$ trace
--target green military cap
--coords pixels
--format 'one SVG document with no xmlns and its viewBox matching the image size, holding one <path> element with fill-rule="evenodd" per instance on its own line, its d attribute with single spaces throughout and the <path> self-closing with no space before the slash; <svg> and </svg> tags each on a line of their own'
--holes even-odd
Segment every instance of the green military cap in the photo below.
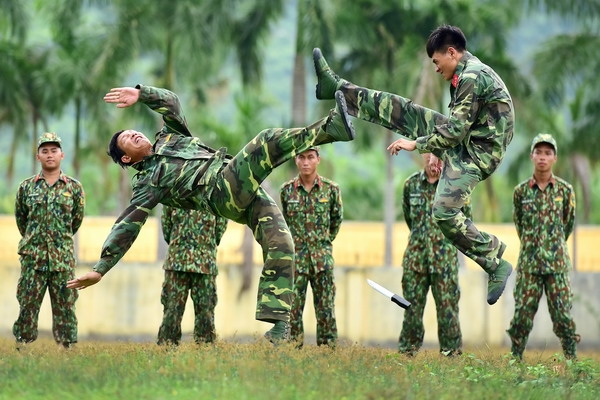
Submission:
<svg viewBox="0 0 600 400">
<path fill-rule="evenodd" d="M 306 151 L 310 151 L 312 150 L 316 152 L 318 156 L 320 152 L 320 147 L 318 146 L 311 146 L 313 147 L 309 147 Z"/>
<path fill-rule="evenodd" d="M 52 132 L 46 132 L 41 135 L 38 141 L 38 149 L 42 144 L 49 143 L 56 143 L 60 148 L 61 146 L 61 140 L 59 136 L 56 133 Z"/>
<path fill-rule="evenodd" d="M 554 149 L 555 155 L 557 152 L 557 144 L 555 140 L 552 136 L 552 135 L 545 133 L 539 133 L 539 134 L 535 136 L 532 142 L 531 147 L 531 152 L 534 152 L 533 151 L 538 144 L 542 143 L 546 143 L 551 145 Z"/>
</svg>

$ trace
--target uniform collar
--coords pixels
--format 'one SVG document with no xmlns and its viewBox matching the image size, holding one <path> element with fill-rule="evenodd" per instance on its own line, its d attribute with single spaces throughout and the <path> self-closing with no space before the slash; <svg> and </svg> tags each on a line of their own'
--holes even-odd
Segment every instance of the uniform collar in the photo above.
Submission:
<svg viewBox="0 0 600 400">
<path fill-rule="evenodd" d="M 476 57 L 468 51 L 465 51 L 463 55 L 459 61 L 456 68 L 455 74 L 460 75 L 463 71 L 465 69 L 466 65 L 469 60 L 476 59 Z"/>
<path fill-rule="evenodd" d="M 297 176 L 294 181 L 294 189 L 297 190 L 299 186 L 300 186 L 304 187 L 301 182 L 299 176 Z M 322 182 L 321 178 L 317 173 L 317 175 L 314 181 L 314 186 L 320 187 L 322 186 Z"/>
<path fill-rule="evenodd" d="M 422 170 L 421 170 L 419 175 L 419 179 L 422 183 L 433 184 L 429 182 L 428 177 L 424 169 Z M 438 179 L 439 181 L 439 178 Z"/>
<path fill-rule="evenodd" d="M 539 186 L 534 176 L 533 175 L 530 179 L 528 184 L 530 188 L 533 188 L 535 186 Z M 555 186 L 556 182 L 554 175 L 552 175 L 549 181 L 549 185 L 550 184 L 553 186 Z"/>
<path fill-rule="evenodd" d="M 451 79 L 451 84 L 453 88 L 457 88 L 456 87 L 458 83 L 458 78 L 460 75 L 464 70 L 468 61 L 477 58 L 470 53 L 471 52 L 465 51 L 458 63 L 452 80 Z"/>
<path fill-rule="evenodd" d="M 58 180 L 60 180 L 64 182 L 64 183 L 68 183 L 69 179 L 61 170 Z M 43 175 L 42 171 L 41 171 L 35 176 L 34 181 L 36 184 L 40 179 L 42 180 L 46 180 L 44 176 Z"/>
</svg>

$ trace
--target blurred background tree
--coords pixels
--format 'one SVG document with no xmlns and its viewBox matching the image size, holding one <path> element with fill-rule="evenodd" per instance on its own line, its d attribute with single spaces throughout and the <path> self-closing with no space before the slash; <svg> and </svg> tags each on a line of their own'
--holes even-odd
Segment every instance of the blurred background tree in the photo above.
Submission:
<svg viewBox="0 0 600 400">
<path fill-rule="evenodd" d="M 529 142 L 537 132 L 551 132 L 559 142 L 559 163 L 555 172 L 574 183 L 582 205 L 579 222 L 600 223 L 600 212 L 590 207 L 600 195 L 598 168 L 600 138 L 593 123 L 599 107 L 594 75 L 600 60 L 597 50 L 599 4 L 590 0 L 555 1 L 427 0 L 406 1 L 362 0 L 347 2 L 336 0 L 261 1 L 257 0 L 0 0 L 0 75 L 0 143 L 6 150 L 0 157 L 4 170 L 4 185 L 0 186 L 0 213 L 12 214 L 16 185 L 39 168 L 33 156 L 37 136 L 45 130 L 58 132 L 64 140 L 66 156 L 65 171 L 78 177 L 89 191 L 88 214 L 115 215 L 129 199 L 129 172 L 113 165 L 105 154 L 106 144 L 113 132 L 126 126 L 152 133 L 158 130 L 161 119 L 141 106 L 119 111 L 101 102 L 103 94 L 111 87 L 142 83 L 170 88 L 180 95 L 192 131 L 212 147 L 227 146 L 232 153 L 264 127 L 303 125 L 324 113 L 333 104 L 314 100 L 314 76 L 311 56 L 313 47 L 321 47 L 333 68 L 343 76 L 362 85 L 402 94 L 443 113 L 449 101 L 447 83 L 435 74 L 423 48 L 429 32 L 442 22 L 461 26 L 469 40 L 469 50 L 500 73 L 512 93 L 518 115 L 515 136 L 501 170 L 474 192 L 475 219 L 484 222 L 511 222 L 512 188 L 530 175 Z M 385 248 L 392 249 L 391 225 L 401 217 L 395 203 L 404 178 L 421 166 L 412 154 L 391 158 L 384 151 L 395 134 L 356 120 L 358 136 L 354 143 L 329 145 L 323 148 L 322 172 L 340 183 L 343 189 L 346 219 L 385 221 L 390 235 Z M 292 165 L 277 170 L 266 184 L 275 190 L 295 173 Z"/>
</svg>

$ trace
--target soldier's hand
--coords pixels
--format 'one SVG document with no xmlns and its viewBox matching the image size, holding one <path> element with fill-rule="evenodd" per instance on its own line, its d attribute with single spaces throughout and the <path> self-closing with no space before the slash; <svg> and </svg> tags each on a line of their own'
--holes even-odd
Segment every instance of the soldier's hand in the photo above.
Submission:
<svg viewBox="0 0 600 400">
<path fill-rule="evenodd" d="M 102 276 L 99 272 L 91 271 L 78 278 L 76 278 L 67 282 L 67 288 L 72 289 L 83 289 L 97 283 L 102 279 Z"/>
<path fill-rule="evenodd" d="M 391 155 L 397 155 L 401 150 L 410 151 L 414 151 L 416 147 L 416 141 L 404 139 L 405 138 L 402 138 L 395 141 L 387 147 L 387 149 Z"/>
<path fill-rule="evenodd" d="M 117 103 L 117 108 L 123 108 L 128 107 L 134 104 L 138 101 L 139 97 L 140 90 L 132 87 L 122 87 L 118 88 L 112 88 L 103 98 L 105 102 L 110 103 Z"/>
</svg>

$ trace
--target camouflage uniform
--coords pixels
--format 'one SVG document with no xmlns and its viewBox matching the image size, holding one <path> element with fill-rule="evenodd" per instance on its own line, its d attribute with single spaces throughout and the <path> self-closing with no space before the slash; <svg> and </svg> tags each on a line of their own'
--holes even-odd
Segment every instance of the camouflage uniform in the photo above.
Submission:
<svg viewBox="0 0 600 400">
<path fill-rule="evenodd" d="M 549 311 L 553 324 L 553 330 L 561 342 L 565 356 L 572 358 L 576 357 L 576 344 L 579 339 L 574 322 L 570 314 L 572 306 L 572 296 L 569 273 L 571 265 L 566 241 L 574 229 L 576 200 L 573 186 L 558 177 L 553 177 L 547 187 L 543 190 L 538 186 L 534 178 L 524 181 L 515 187 L 513 198 L 513 218 L 521 243 L 517 267 L 516 285 L 514 290 L 515 312 L 508 331 L 512 344 L 512 354 L 521 358 L 525 349 L 542 293 L 545 292 Z"/>
<path fill-rule="evenodd" d="M 193 302 L 195 315 L 194 326 L 194 339 L 196 343 L 213 342 L 216 338 L 214 322 L 214 310 L 217 304 L 216 279 L 218 272 L 216 263 L 217 247 L 227 227 L 227 219 L 216 216 L 207 210 L 187 210 L 165 206 L 162 213 L 161 221 L 164 238 L 169 245 L 167 256 L 163 265 L 165 273 L 161 296 L 161 302 L 164 308 L 163 320 L 158 333 L 158 344 L 179 344 L 182 335 L 181 324 L 189 292 Z"/>
<path fill-rule="evenodd" d="M 275 128 L 263 130 L 234 157 L 226 156 L 226 149 L 215 150 L 204 145 L 200 139 L 191 135 L 177 96 L 166 89 L 137 85 L 140 90 L 139 100 L 153 110 L 163 115 L 164 127 L 157 133 L 153 154 L 132 165 L 138 172 L 134 179 L 132 198 L 129 205 L 118 218 L 103 246 L 100 259 L 93 269 L 104 275 L 120 260 L 135 240 L 149 213 L 159 203 L 170 206 L 188 209 L 199 209 L 206 206 L 214 213 L 250 227 L 263 250 L 264 267 L 259 282 L 257 301 L 256 318 L 265 322 L 288 321 L 292 302 L 293 268 L 294 251 L 292 238 L 281 212 L 274 201 L 260 185 L 274 168 L 312 146 L 327 142 L 331 137 L 324 130 L 331 117 L 324 118 L 307 127 L 286 129 Z"/>
<path fill-rule="evenodd" d="M 412 305 L 405 311 L 402 329 L 399 340 L 399 352 L 415 355 L 422 345 L 424 334 L 423 315 L 428 293 L 430 286 L 436 306 L 440 352 L 447 355 L 460 354 L 462 341 L 459 319 L 459 307 L 460 291 L 458 279 L 459 262 L 457 249 L 446 239 L 436 224 L 431 213 L 433 200 L 438 182 L 430 183 L 424 170 L 413 174 L 405 181 L 403 192 L 403 210 L 404 218 L 410 230 L 408 245 L 404 253 L 402 285 L 403 295 Z M 471 216 L 471 207 L 468 203 L 463 209 L 466 216 Z"/>
<path fill-rule="evenodd" d="M 475 186 L 494 172 L 503 158 L 507 145 L 512 141 L 514 118 L 512 100 L 508 91 L 501 79 L 494 71 L 469 52 L 465 52 L 458 64 L 450 89 L 451 100 L 449 117 L 416 104 L 406 98 L 393 94 L 360 87 L 346 81 L 338 88 L 344 93 L 350 115 L 384 126 L 416 142 L 417 149 L 422 153 L 431 152 L 443 160 L 444 164 L 433 206 L 434 218 L 444 234 L 459 250 L 477 263 L 488 273 L 495 271 L 506 246 L 495 236 L 478 230 L 470 219 L 460 210 L 469 200 Z"/>
<path fill-rule="evenodd" d="M 343 208 L 340 188 L 335 182 L 317 175 L 313 186 L 308 193 L 298 177 L 283 184 L 280 191 L 280 197 L 284 216 L 292 234 L 296 251 L 295 256 L 295 275 L 294 288 L 295 296 L 291 316 L 290 331 L 291 339 L 302 344 L 304 339 L 303 314 L 306 298 L 307 287 L 310 282 L 312 290 L 317 324 L 317 344 L 335 345 L 338 335 L 335 314 L 335 305 L 334 260 L 332 254 L 332 242 L 338 233 L 342 222 Z"/>
<path fill-rule="evenodd" d="M 18 246 L 21 265 L 21 273 L 17 288 L 17 297 L 20 307 L 19 316 L 13 326 L 13 333 L 17 341 L 25 343 L 35 341 L 38 336 L 38 320 L 39 312 L 46 290 L 49 291 L 53 318 L 52 331 L 55 341 L 66 346 L 77 342 L 77 320 L 75 312 L 75 303 L 78 297 L 77 291 L 67 289 L 65 283 L 74 277 L 75 261 L 73 235 L 78 231 L 84 217 L 85 197 L 82 185 L 76 180 L 62 173 L 53 185 L 49 186 L 41 172 L 21 182 L 16 195 L 15 210 L 16 223 L 22 237 Z"/>
</svg>

